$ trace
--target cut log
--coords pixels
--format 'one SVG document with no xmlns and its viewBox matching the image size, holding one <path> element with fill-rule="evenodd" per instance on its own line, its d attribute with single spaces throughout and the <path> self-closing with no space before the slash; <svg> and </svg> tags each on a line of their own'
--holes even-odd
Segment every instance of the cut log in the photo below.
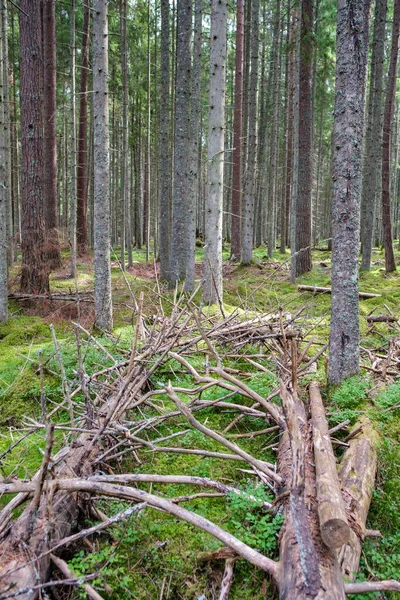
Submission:
<svg viewBox="0 0 400 600">
<path fill-rule="evenodd" d="M 297 288 L 300 291 L 308 291 L 318 293 L 326 293 L 330 294 L 331 292 L 331 288 L 327 287 L 322 287 L 303 285 L 298 285 Z M 359 297 L 365 299 L 369 299 L 378 297 L 382 297 L 381 296 L 380 294 L 376 294 L 363 292 L 359 292 Z"/>
<path fill-rule="evenodd" d="M 281 600 L 308 600 L 312 598 L 319 600 L 344 600 L 345 596 L 343 580 L 335 553 L 323 543 L 320 535 L 315 488 L 315 471 L 313 464 L 312 442 L 304 405 L 298 397 L 281 384 L 281 397 L 288 429 L 282 435 L 279 451 L 279 472 L 284 478 L 290 494 L 285 496 L 282 503 L 285 516 L 285 521 L 280 534 L 280 567 L 279 588 Z"/>
<path fill-rule="evenodd" d="M 316 489 L 318 504 L 318 513 L 322 540 L 329 548 L 339 548 L 350 539 L 350 528 L 347 521 L 346 513 L 338 476 L 336 462 L 328 430 L 328 425 L 318 383 L 312 382 L 309 389 L 313 431 L 314 453 L 316 472 Z"/>
<path fill-rule="evenodd" d="M 340 549 L 338 557 L 342 573 L 347 581 L 354 581 L 355 577 L 358 572 L 362 546 L 362 540 L 366 531 L 366 522 L 377 470 L 377 457 L 376 444 L 378 437 L 369 420 L 364 416 L 361 421 L 362 427 L 362 433 L 357 438 L 353 438 L 350 442 L 350 446 L 344 454 L 339 471 L 339 477 L 343 490 L 343 495 L 351 529 L 350 540 Z"/>
</svg>

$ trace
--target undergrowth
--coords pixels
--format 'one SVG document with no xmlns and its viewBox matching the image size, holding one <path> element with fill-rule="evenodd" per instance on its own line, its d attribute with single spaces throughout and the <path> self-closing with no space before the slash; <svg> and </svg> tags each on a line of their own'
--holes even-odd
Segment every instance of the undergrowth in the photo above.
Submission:
<svg viewBox="0 0 400 600">
<path fill-rule="evenodd" d="M 95 584 L 107 600 L 131 598 L 158 599 L 163 586 L 165 599 L 210 600 L 218 593 L 224 563 L 212 565 L 201 560 L 201 555 L 220 546 L 215 539 L 170 515 L 147 509 L 116 525 L 106 534 L 94 539 L 91 553 L 83 545 L 65 557 L 77 575 L 98 572 Z M 42 308 L 35 317 L 36 307 L 22 309 L 13 303 L 9 324 L 0 326 L 0 454 L 30 428 L 25 416 L 40 419 L 40 400 L 39 351 L 44 365 L 44 389 L 49 409 L 62 399 L 59 363 L 55 357 L 49 324 L 53 321 L 71 388 L 78 384 L 76 343 L 73 328 L 65 319 L 67 313 L 56 306 Z M 368 414 L 379 434 L 379 476 L 373 495 L 367 527 L 381 531 L 383 538 L 367 538 L 364 543 L 359 580 L 374 578 L 400 578 L 400 382 L 376 394 L 370 373 L 363 370 L 361 376 L 351 378 L 335 390 L 326 390 L 325 400 L 331 427 L 348 419 L 354 424 L 360 415 Z M 224 308 L 227 314 L 237 309 L 250 318 L 258 311 L 265 313 L 282 310 L 294 314 L 303 309 L 298 321 L 314 340 L 308 355 L 315 354 L 329 339 L 330 296 L 299 291 L 289 281 L 287 266 L 289 256 L 275 252 L 270 261 L 262 247 L 254 252 L 254 264 L 247 267 L 225 263 Z M 272 517 L 257 504 L 233 494 L 226 498 L 200 498 L 187 503 L 187 507 L 220 525 L 266 555 L 277 558 L 277 536 L 281 523 L 280 514 Z M 132 461 L 116 462 L 116 470 L 165 474 L 189 474 L 216 479 L 227 483 L 235 481 L 261 501 L 268 499 L 268 491 L 255 485 L 249 476 L 239 471 L 237 462 L 195 456 L 148 452 L 142 465 Z M 360 274 L 360 290 L 382 294 L 379 298 L 360 301 L 362 346 L 387 352 L 390 338 L 397 332 L 384 323 L 376 324 L 370 333 L 365 317 L 375 308 L 375 314 L 385 314 L 388 309 L 396 313 L 400 304 L 400 288 L 397 275 L 385 276 L 381 252 L 374 253 L 372 272 Z M 114 337 L 103 336 L 100 341 L 117 361 L 124 358 L 133 341 L 132 298 L 114 256 L 112 271 L 115 318 Z M 158 298 L 153 265 L 144 265 L 144 250 L 134 253 L 134 267 L 126 275 L 135 298 L 144 290 L 144 315 L 150 325 L 161 304 L 167 315 L 172 307 L 172 294 L 164 290 L 162 299 Z M 28 477 L 40 466 L 45 436 L 39 432 L 28 436 L 10 453 L 0 459 L 2 476 Z M 262 600 L 275 598 L 273 587 L 259 570 L 240 560 L 235 565 L 235 580 L 230 596 L 231 600 Z M 277 384 L 274 364 L 267 355 L 262 363 L 271 373 L 261 373 L 239 358 L 232 358 L 229 366 L 253 373 L 249 385 L 260 394 L 267 396 Z M 299 284 L 330 286 L 330 252 L 313 252 L 314 270 L 298 279 Z M 113 363 L 81 333 L 81 338 L 86 372 L 90 374 Z M 194 386 L 193 381 L 172 362 L 153 379 L 154 386 L 161 387 L 171 381 L 184 387 Z M 276 435 L 241 440 L 242 448 L 266 460 L 275 461 L 273 450 L 264 448 L 276 442 Z M 185 447 L 221 451 L 221 446 L 193 429 L 171 443 Z M 201 420 L 221 431 L 232 419 L 232 414 L 203 410 Z M 89 291 L 93 286 L 93 270 L 88 260 L 78 264 L 77 282 L 80 289 Z M 154 492 L 169 498 L 198 492 L 191 486 L 152 486 Z M 54 291 L 68 292 L 75 287 L 63 271 L 52 275 L 51 286 Z M 169 435 L 188 426 L 183 418 L 159 428 L 159 435 Z M 125 503 L 107 500 L 99 503 L 108 516 L 127 508 Z M 326 360 L 322 357 L 312 378 L 326 385 Z M 153 399 L 159 410 L 170 411 L 174 407 L 165 394 Z M 245 428 L 238 426 L 234 433 L 265 428 L 264 420 L 254 419 Z M 85 327 L 90 328 L 92 308 L 85 308 L 80 316 Z M 55 450 L 69 440 L 67 432 L 57 432 Z M 204 393 L 203 399 L 216 399 L 224 393 L 213 388 Z M 193 365 L 199 369 L 204 357 L 193 358 Z M 203 248 L 196 249 L 196 260 L 202 260 Z M 23 433 L 13 428 L 26 422 Z M 86 597 L 80 588 L 73 597 Z M 377 597 L 363 593 L 360 598 Z M 395 598 L 395 594 L 386 593 L 386 598 Z M 150 485 L 140 484 L 149 492 Z M 339 440 L 346 434 L 337 433 Z"/>
</svg>

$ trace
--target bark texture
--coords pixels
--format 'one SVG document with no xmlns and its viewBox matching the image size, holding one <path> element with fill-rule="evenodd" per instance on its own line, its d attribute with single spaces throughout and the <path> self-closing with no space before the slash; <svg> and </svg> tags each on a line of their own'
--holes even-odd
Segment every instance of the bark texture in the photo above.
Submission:
<svg viewBox="0 0 400 600">
<path fill-rule="evenodd" d="M 14 259 L 13 250 L 13 236 L 14 232 L 13 221 L 12 187 L 11 182 L 12 173 L 11 154 L 11 128 L 9 82 L 8 34 L 8 15 L 7 0 L 0 0 L 1 22 L 2 52 L 2 60 L 3 96 L 5 100 L 3 105 L 4 115 L 4 140 L 3 144 L 4 152 L 4 167 L 5 165 L 4 191 L 6 206 L 7 249 L 8 264 L 11 265 Z M 17 214 L 14 218 L 18 223 Z"/>
<path fill-rule="evenodd" d="M 4 118 L 4 99 L 3 71 L 0 67 L 0 323 L 7 323 L 8 313 L 8 294 L 7 281 L 8 277 L 7 254 L 7 223 L 6 219 L 7 211 L 7 206 L 6 187 L 5 182 L 6 178 L 5 151 Z M 2 46 L 0 43 L 0 66 L 3 58 Z M 0 32 L 2 26 L 3 14 L 1 10 L 0 15 Z"/>
<path fill-rule="evenodd" d="M 203 298 L 205 302 L 210 303 L 222 302 L 222 223 L 223 201 L 223 179 L 225 130 L 226 54 L 226 27 L 227 23 L 226 0 L 212 0 L 211 21 L 210 76 L 209 107 L 208 143 L 207 193 L 205 211 L 205 244 L 204 267 L 205 277 Z"/>
<path fill-rule="evenodd" d="M 332 304 L 330 342 L 329 381 L 333 383 L 340 383 L 344 378 L 359 372 L 359 320 L 358 297 L 358 251 L 360 219 L 361 176 L 366 66 L 367 62 L 370 0 L 339 0 L 337 16 L 337 48 L 336 81 L 333 142 L 334 146 L 332 173 L 333 184 L 332 203 Z"/>
<path fill-rule="evenodd" d="M 394 110 L 396 83 L 396 78 L 399 48 L 400 20 L 400 0 L 395 0 L 394 5 L 393 20 L 391 53 L 387 80 L 383 127 L 382 148 L 382 213 L 383 243 L 385 250 L 385 265 L 387 273 L 395 271 L 396 267 L 393 248 L 391 214 L 390 187 L 391 145 L 392 129 Z"/>
<path fill-rule="evenodd" d="M 313 0 L 302 0 L 299 78 L 299 131 L 298 142 L 299 146 L 298 157 L 298 182 L 296 208 L 296 254 L 295 261 L 296 276 L 306 273 L 312 269 L 311 246 L 311 201 L 313 170 L 313 153 L 312 149 L 313 129 L 312 85 L 313 45 Z"/>
<path fill-rule="evenodd" d="M 248 143 L 246 167 L 245 171 L 243 219 L 242 238 L 242 264 L 249 264 L 252 259 L 254 224 L 254 212 L 256 187 L 255 182 L 256 171 L 257 139 L 258 73 L 259 43 L 259 0 L 252 0 L 251 5 L 251 34 L 249 42 L 251 50 L 251 64 L 249 80 L 248 107 Z"/>
<path fill-rule="evenodd" d="M 169 135 L 170 131 L 170 63 L 169 47 L 170 43 L 169 28 L 169 0 L 161 0 L 161 67 L 160 113 L 159 170 L 159 243 L 160 265 L 160 276 L 161 280 L 169 281 L 171 232 L 171 148 Z"/>
<path fill-rule="evenodd" d="M 95 323 L 98 328 L 105 331 L 112 331 L 111 267 L 110 262 L 110 217 L 109 194 L 109 125 L 108 102 L 108 37 L 107 0 L 94 0 L 93 7 L 93 75 L 94 97 L 93 101 L 94 115 L 94 257 L 95 279 Z"/>
<path fill-rule="evenodd" d="M 191 62 L 191 54 L 190 50 L 192 26 L 192 0 L 178 0 L 177 5 L 178 20 L 177 29 L 177 48 L 175 114 L 174 172 L 172 230 L 170 276 L 170 283 L 173 283 L 185 277 L 186 271 L 187 243 L 188 239 L 187 196 L 189 133 Z"/>
<path fill-rule="evenodd" d="M 202 8 L 203 0 L 195 0 L 195 7 L 194 37 L 193 48 L 193 60 L 191 74 L 191 102 L 189 132 L 189 157 L 188 180 L 188 213 L 187 250 L 185 286 L 185 291 L 193 291 L 195 283 L 195 260 L 197 192 L 198 192 L 199 162 L 198 158 L 199 150 L 199 140 L 201 120 L 201 69 L 202 47 Z"/>
<path fill-rule="evenodd" d="M 45 253 L 45 228 L 43 198 L 43 118 L 42 114 L 43 102 L 42 94 L 43 86 L 43 75 L 41 51 L 42 46 L 41 25 L 41 0 L 21 0 L 19 16 L 20 24 L 20 80 L 22 168 L 21 185 L 22 241 L 21 245 L 22 253 L 21 292 L 37 294 L 49 291 L 49 276 Z"/>
<path fill-rule="evenodd" d="M 385 42 L 385 32 L 387 5 L 387 0 L 377 0 L 375 7 L 375 13 L 371 65 L 370 86 L 368 106 L 368 119 L 366 128 L 363 172 L 362 181 L 361 214 L 361 233 L 362 255 L 361 269 L 370 271 L 373 240 L 373 233 L 375 218 L 375 210 L 379 162 L 381 158 L 382 118 L 383 73 Z"/>
<path fill-rule="evenodd" d="M 233 145 L 233 169 L 231 210 L 232 214 L 231 225 L 231 256 L 232 260 L 239 260 L 241 255 L 241 224 L 242 202 L 242 141 L 243 81 L 244 30 L 244 0 L 237 0 L 236 13 L 236 51 L 234 120 L 233 126 L 234 130 Z"/>
<path fill-rule="evenodd" d="M 61 264 L 61 258 L 59 236 L 57 178 L 57 152 L 56 119 L 57 112 L 56 99 L 56 42 L 55 19 L 55 0 L 43 0 L 43 69 L 44 85 L 43 108 L 43 142 L 43 162 L 44 168 L 43 175 L 43 196 L 46 232 L 46 255 L 50 268 L 58 268 Z"/>
<path fill-rule="evenodd" d="M 347 520 L 344 503 L 339 482 L 335 457 L 333 451 L 321 396 L 318 383 L 312 382 L 310 386 L 310 405 L 312 418 L 314 450 L 316 473 L 316 488 L 318 504 L 318 509 L 321 537 L 326 546 L 330 548 L 338 548 L 348 541 L 350 536 L 350 530 Z"/>
<path fill-rule="evenodd" d="M 87 198 L 87 193 L 88 189 L 87 180 L 87 117 L 88 95 L 88 73 L 90 22 L 89 4 L 84 2 L 82 45 L 81 80 L 80 87 L 80 104 L 77 165 L 77 247 L 78 255 L 82 256 L 86 254 L 88 250 Z"/>
</svg>

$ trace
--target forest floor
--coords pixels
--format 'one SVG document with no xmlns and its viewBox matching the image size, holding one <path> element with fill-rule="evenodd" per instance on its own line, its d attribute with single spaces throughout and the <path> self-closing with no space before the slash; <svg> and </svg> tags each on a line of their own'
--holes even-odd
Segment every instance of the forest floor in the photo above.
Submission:
<svg viewBox="0 0 400 600">
<path fill-rule="evenodd" d="M 320 359 L 315 373 L 300 382 L 304 389 L 310 378 L 320 381 L 331 427 L 347 419 L 353 424 L 361 414 L 368 413 L 379 435 L 379 472 L 369 514 L 368 527 L 380 531 L 383 535 L 365 540 L 359 578 L 400 579 L 400 364 L 386 365 L 385 358 L 389 352 L 396 357 L 400 343 L 400 323 L 367 323 L 366 316 L 390 315 L 400 318 L 400 274 L 385 275 L 383 253 L 375 251 L 371 273 L 361 273 L 360 290 L 382 295 L 377 298 L 360 301 L 362 362 L 361 376 L 350 379 L 337 389 L 326 389 L 326 356 Z M 93 585 L 108 599 L 164 599 L 210 600 L 217 598 L 224 566 L 201 561 L 201 554 L 220 546 L 215 539 L 170 515 L 147 509 L 137 516 L 114 526 L 112 532 L 92 540 L 91 548 L 84 544 L 70 549 L 63 554 L 76 574 L 100 572 Z M 4 477 L 28 477 L 40 466 L 45 440 L 40 432 L 28 436 L 10 453 L 2 455 L 12 441 L 17 441 L 30 427 L 29 417 L 40 416 L 41 403 L 40 360 L 44 366 L 44 388 L 49 408 L 63 396 L 59 364 L 55 356 L 50 324 L 54 325 L 70 386 L 77 382 L 77 350 L 72 320 L 91 330 L 94 306 L 89 302 L 46 300 L 11 300 L 9 324 L 0 326 L 0 474 Z M 330 295 L 298 291 L 289 281 L 289 256 L 277 253 L 269 260 L 264 249 L 260 248 L 254 253 L 255 263 L 246 267 L 230 263 L 228 248 L 224 253 L 224 314 L 239 308 L 245 317 L 282 311 L 294 314 L 302 309 L 301 326 L 313 340 L 314 354 L 329 341 Z M 144 251 L 134 251 L 134 266 L 123 275 L 116 254 L 112 266 L 114 313 L 114 334 L 98 338 L 114 358 L 121 361 L 131 349 L 134 328 L 133 299 L 144 293 L 143 313 L 150 323 L 162 309 L 168 316 L 175 297 L 157 279 L 157 263 L 146 264 Z M 213 521 L 272 558 L 277 558 L 277 536 L 281 519 L 260 513 L 259 505 L 248 505 L 242 498 L 212 498 L 193 499 L 189 504 L 191 509 Z M 116 464 L 116 471 L 168 474 L 190 474 L 226 482 L 239 480 L 243 488 L 265 499 L 246 473 L 238 473 L 237 463 L 198 456 L 149 452 L 143 464 L 126 461 Z M 235 580 L 230 596 L 231 600 L 257 600 L 274 598 L 274 589 L 261 571 L 241 560 L 235 565 Z M 68 277 L 68 259 L 64 256 L 65 268 L 51 274 L 51 292 L 75 294 L 75 286 L 89 298 L 94 282 L 91 256 L 79 261 L 76 283 Z M 313 252 L 313 271 L 298 279 L 298 284 L 329 287 L 331 260 L 329 251 L 317 250 Z M 243 449 L 266 460 L 275 461 L 274 449 L 269 448 L 276 440 L 276 433 L 240 440 Z M 265 365 L 270 372 L 253 372 L 249 385 L 260 394 L 267 396 L 278 383 L 275 364 L 265 356 Z M 178 439 L 181 446 L 220 451 L 220 445 L 195 430 L 190 430 Z M 88 344 L 85 351 L 85 367 L 88 374 L 112 364 L 96 346 Z M 187 375 L 171 369 L 157 373 L 157 382 L 193 386 Z M 206 416 L 213 429 L 222 430 L 231 419 L 228 415 L 209 411 Z M 157 491 L 171 497 L 194 493 L 193 487 L 168 485 Z M 237 427 L 236 434 L 261 429 L 264 421 L 255 420 L 249 425 Z M 108 500 L 103 506 L 108 515 L 121 510 L 122 502 Z M 15 267 L 11 273 L 12 291 L 17 291 L 19 268 Z M 68 434 L 57 431 L 55 450 L 63 445 Z M 384 595 L 362 594 L 359 598 L 378 597 L 395 598 L 397 593 Z M 163 432 L 166 437 L 174 433 L 174 425 L 165 425 Z M 202 249 L 197 249 L 198 276 L 201 272 Z M 73 598 L 86 598 L 84 591 L 75 589 Z M 347 434 L 338 432 L 337 437 L 340 441 Z M 67 598 L 58 592 L 55 598 Z"/>
</svg>

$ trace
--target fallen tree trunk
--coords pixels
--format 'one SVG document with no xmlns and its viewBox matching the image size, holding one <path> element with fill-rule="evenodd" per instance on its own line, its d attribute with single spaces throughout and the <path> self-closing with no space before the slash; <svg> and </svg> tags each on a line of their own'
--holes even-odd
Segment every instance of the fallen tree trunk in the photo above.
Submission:
<svg viewBox="0 0 400 600">
<path fill-rule="evenodd" d="M 354 581 L 355 577 L 358 572 L 363 540 L 366 529 L 366 523 L 377 471 L 377 453 L 376 449 L 377 435 L 368 419 L 364 417 L 361 421 L 362 429 L 361 435 L 349 441 L 350 446 L 344 454 L 339 471 L 339 477 L 343 490 L 343 495 L 351 529 L 349 541 L 340 549 L 338 557 L 342 573 L 347 581 Z"/>
<path fill-rule="evenodd" d="M 313 598 L 320 600 L 344 600 L 345 596 L 343 579 L 341 575 L 339 565 L 334 552 L 324 545 L 320 536 L 315 487 L 315 472 L 311 438 L 304 406 L 295 393 L 291 393 L 285 385 L 281 384 L 281 397 L 286 419 L 287 429 L 283 434 L 280 445 L 279 454 L 280 473 L 286 480 L 286 486 L 290 493 L 283 501 L 285 520 L 280 536 L 280 567 L 279 590 L 281 600 L 307 600 Z"/>
<path fill-rule="evenodd" d="M 328 430 L 328 425 L 326 418 L 318 383 L 312 382 L 309 389 L 313 432 L 314 452 L 316 471 L 316 492 L 318 503 L 318 511 L 321 535 L 323 541 L 329 548 L 339 548 L 350 539 L 350 529 L 348 524 L 338 476 L 336 462 Z"/>
<path fill-rule="evenodd" d="M 331 292 L 331 288 L 327 287 L 323 287 L 303 285 L 298 285 L 297 288 L 300 291 L 308 291 L 318 293 L 326 293 L 330 294 Z M 380 294 L 376 294 L 364 292 L 359 292 L 359 297 L 365 299 L 369 299 L 378 297 L 382 297 L 381 296 Z"/>
</svg>

